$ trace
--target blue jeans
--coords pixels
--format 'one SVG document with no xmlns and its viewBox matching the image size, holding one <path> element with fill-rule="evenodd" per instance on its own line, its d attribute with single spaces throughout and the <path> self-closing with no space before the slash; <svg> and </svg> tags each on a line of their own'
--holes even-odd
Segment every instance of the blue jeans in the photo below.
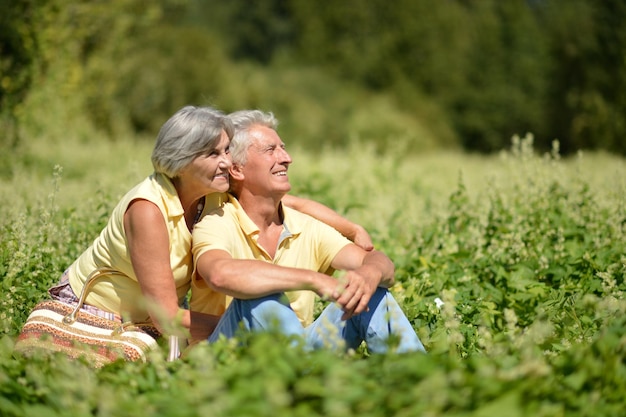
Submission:
<svg viewBox="0 0 626 417">
<path fill-rule="evenodd" d="M 340 319 L 344 312 L 334 304 L 328 305 L 314 322 L 304 329 L 295 313 L 290 307 L 283 293 L 249 300 L 234 299 L 220 320 L 215 330 L 208 340 L 214 343 L 221 334 L 231 339 L 242 327 L 249 331 L 267 331 L 276 330 L 288 336 L 298 336 L 303 339 L 306 347 L 310 349 L 328 348 L 344 350 L 348 348 L 356 349 L 362 341 L 366 342 L 370 353 L 386 353 L 390 347 L 390 337 L 396 338 L 398 343 L 394 351 L 400 353 L 425 350 L 421 342 L 393 296 L 385 288 L 378 288 L 368 303 L 369 310 L 344 321 Z"/>
</svg>

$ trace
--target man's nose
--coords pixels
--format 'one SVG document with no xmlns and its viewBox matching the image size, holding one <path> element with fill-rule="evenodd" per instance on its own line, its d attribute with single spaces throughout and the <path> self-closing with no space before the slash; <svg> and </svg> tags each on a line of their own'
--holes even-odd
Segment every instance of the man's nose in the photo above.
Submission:
<svg viewBox="0 0 626 417">
<path fill-rule="evenodd" d="M 278 148 L 280 149 L 279 151 L 278 158 L 281 163 L 285 163 L 290 164 L 292 163 L 292 159 L 290 155 L 287 151 L 287 150 L 283 148 Z"/>
</svg>

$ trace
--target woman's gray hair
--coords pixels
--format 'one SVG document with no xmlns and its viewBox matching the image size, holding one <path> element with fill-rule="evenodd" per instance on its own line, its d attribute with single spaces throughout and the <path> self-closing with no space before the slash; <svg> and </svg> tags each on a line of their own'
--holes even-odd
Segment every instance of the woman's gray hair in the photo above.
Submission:
<svg viewBox="0 0 626 417">
<path fill-rule="evenodd" d="M 196 157 L 214 148 L 219 142 L 223 130 L 232 139 L 234 131 L 231 121 L 225 114 L 211 107 L 186 106 L 178 111 L 160 128 L 152 154 L 152 163 L 156 172 L 162 173 L 170 178 L 177 177 L 181 170 L 190 163 Z"/>
<path fill-rule="evenodd" d="M 247 150 L 251 143 L 251 139 L 249 133 L 249 129 L 255 125 L 261 125 L 276 130 L 279 122 L 271 112 L 265 112 L 258 110 L 241 110 L 229 114 L 228 117 L 234 126 L 235 132 L 230 145 L 230 151 L 233 164 L 243 166 L 247 161 Z"/>
</svg>

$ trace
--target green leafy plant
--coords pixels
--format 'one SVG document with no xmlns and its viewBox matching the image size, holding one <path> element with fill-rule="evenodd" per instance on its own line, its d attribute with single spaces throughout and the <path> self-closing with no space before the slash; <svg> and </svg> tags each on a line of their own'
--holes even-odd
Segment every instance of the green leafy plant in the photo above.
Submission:
<svg viewBox="0 0 626 417">
<path fill-rule="evenodd" d="M 124 169 L 105 169 L 111 182 L 97 182 L 108 177 L 96 170 L 64 178 L 63 173 L 77 167 L 57 168 L 32 183 L 19 176 L 1 182 L 0 192 L 4 202 L 12 195 L 15 205 L 0 207 L 0 272 L 4 297 L 0 304 L 0 414 L 7 417 L 28 415 L 99 416 L 387 416 L 444 415 L 467 416 L 589 416 L 618 416 L 625 408 L 626 374 L 626 299 L 626 252 L 625 191 L 624 159 L 596 153 L 573 159 L 560 158 L 557 143 L 552 153 L 537 155 L 531 136 L 514 139 L 511 148 L 497 156 L 479 158 L 458 154 L 411 156 L 399 152 L 379 153 L 374 147 L 354 145 L 348 156 L 326 151 L 316 156 L 296 149 L 292 153 L 295 161 L 290 173 L 295 193 L 323 201 L 369 229 L 377 247 L 389 254 L 396 264 L 396 285 L 391 288 L 428 350 L 428 354 L 370 355 L 365 346 L 342 355 L 326 351 L 304 352 L 279 335 L 258 334 L 197 346 L 176 362 L 166 362 L 163 352 L 154 352 L 147 363 L 117 362 L 96 370 L 83 360 L 70 360 L 58 354 L 22 358 L 13 352 L 14 340 L 31 307 L 98 233 L 125 185 L 141 178 L 134 163 L 137 152 L 149 155 L 148 145 L 128 152 L 125 143 L 101 150 L 101 160 Z M 95 183 L 100 189 L 88 199 L 68 197 L 65 191 L 76 188 L 78 197 L 91 191 Z M 30 194 L 18 194 L 14 190 L 29 186 Z M 71 142 L 65 145 L 80 153 L 80 145 Z M 63 147 L 52 153 L 63 155 Z M 129 155 L 125 163 L 119 155 Z"/>
</svg>

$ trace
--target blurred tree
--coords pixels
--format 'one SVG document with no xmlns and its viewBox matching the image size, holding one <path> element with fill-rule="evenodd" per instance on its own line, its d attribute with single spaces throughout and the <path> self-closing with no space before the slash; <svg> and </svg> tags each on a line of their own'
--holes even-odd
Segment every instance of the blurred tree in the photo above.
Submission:
<svg viewBox="0 0 626 417">
<path fill-rule="evenodd" d="M 225 26 L 241 24 L 242 38 L 238 30 L 233 33 L 236 55 L 268 62 L 274 53 L 290 48 L 292 58 L 327 69 L 347 79 L 355 80 L 370 89 L 394 91 L 401 97 L 427 97 L 443 107 L 466 149 L 492 151 L 509 146 L 510 137 L 515 134 L 535 133 L 538 148 L 548 149 L 553 139 L 560 138 L 563 151 L 600 147 L 623 152 L 624 120 L 624 32 L 625 3 L 618 0 L 595 2 L 588 0 L 513 0 L 505 2 L 494 0 L 452 0 L 445 2 L 433 0 L 399 0 L 391 4 L 383 0 L 355 0 L 340 2 L 311 2 L 302 0 L 266 5 L 233 0 L 226 15 L 237 18 L 220 24 Z M 277 15 L 282 23 L 273 25 Z M 406 106 L 421 106 L 404 101 Z"/>
<path fill-rule="evenodd" d="M 16 126 L 18 107 L 26 95 L 33 79 L 33 64 L 37 51 L 36 36 L 34 23 L 37 19 L 36 2 L 23 0 L 0 2 L 0 125 L 4 134 L 0 136 L 0 149 L 9 149 L 16 146 L 18 130 Z M 8 156 L 9 151 L 3 153 Z"/>
<path fill-rule="evenodd" d="M 545 137 L 546 130 L 542 113 L 545 108 L 548 64 L 548 51 L 544 33 L 532 11 L 524 0 L 506 1 L 491 0 L 467 2 L 466 30 L 469 46 L 464 52 L 464 64 L 458 67 L 464 80 L 457 90 L 442 93 L 451 112 L 453 121 L 466 149 L 485 151 L 495 151 L 507 147 L 512 135 L 533 132 L 537 138 L 544 139 L 540 145 L 549 150 L 551 139 Z"/>
<path fill-rule="evenodd" d="M 80 97 L 82 108 L 95 127 L 113 137 L 120 132 L 132 127 L 128 103 L 119 100 L 120 90 L 128 88 L 128 83 L 137 82 L 137 77 L 127 73 L 130 69 L 124 65 L 125 60 L 134 58 L 141 40 L 156 27 L 160 27 L 169 17 L 166 13 L 176 17 L 179 13 L 178 8 L 183 7 L 178 0 L 147 0 L 140 3 L 130 0 L 114 0 L 106 2 L 99 2 L 82 1 L 74 3 L 73 8 L 61 15 L 61 21 L 66 20 L 68 26 L 73 27 L 72 35 L 80 53 L 76 63 L 80 65 L 80 90 L 72 92 Z M 155 62 L 142 62 L 141 65 L 147 69 Z M 165 83 L 161 88 L 167 88 Z"/>
<path fill-rule="evenodd" d="M 506 147 L 513 134 L 531 131 L 544 133 L 542 113 L 545 99 L 547 61 L 547 49 L 544 35 L 528 5 L 522 0 L 503 2 L 495 0 L 468 1 L 400 0 L 390 4 L 383 0 L 356 0 L 349 2 L 331 2 L 322 9 L 317 3 L 294 0 L 294 17 L 298 22 L 298 53 L 307 61 L 325 64 L 347 78 L 357 79 L 370 88 L 381 89 L 412 88 L 444 106 L 457 133 L 467 149 L 491 151 Z"/>
<path fill-rule="evenodd" d="M 185 0 L 108 1 L 18 0 L 0 3 L 0 121 L 5 132 L 0 146 L 16 142 L 18 121 L 34 133 L 62 137 L 78 117 L 112 136 L 129 131 L 153 131 L 175 108 L 188 103 L 225 103 L 226 108 L 272 102 L 267 96 L 276 93 L 280 109 L 300 108 L 292 114 L 306 115 L 311 108 L 316 115 L 331 102 L 338 106 L 331 117 L 341 114 L 351 122 L 330 125 L 352 125 L 352 132 L 336 131 L 335 137 L 341 139 L 352 133 L 379 137 L 384 130 L 410 132 L 409 119 L 414 117 L 421 130 L 430 123 L 446 145 L 459 140 L 469 150 L 492 151 L 508 147 L 511 135 L 534 132 L 538 148 L 549 148 L 552 139 L 559 138 L 564 153 L 583 148 L 602 148 L 626 154 L 626 24 L 626 3 L 620 0 L 595 1 L 589 0 L 395 0 L 310 1 L 306 0 L 229 1 Z M 369 118 L 353 108 L 361 98 L 393 95 L 368 107 L 403 114 L 380 117 L 386 123 L 372 126 Z M 343 83 L 364 87 L 364 92 L 342 88 L 343 94 L 353 94 L 350 100 L 329 100 L 340 89 L 313 88 L 310 80 L 325 80 L 337 76 Z M 289 74 L 289 81 L 263 73 Z M 279 83 L 289 89 L 287 93 L 271 89 Z M 323 76 L 312 76 L 310 71 L 321 72 Z M 319 119 L 320 126 L 330 123 Z"/>
<path fill-rule="evenodd" d="M 549 102 L 546 112 L 551 134 L 561 140 L 561 147 L 566 153 L 582 149 L 603 149 L 626 154 L 626 24 L 626 3 L 620 0 L 608 0 L 600 2 L 585 0 L 551 0 L 542 5 L 542 16 L 550 32 L 551 52 L 553 58 L 549 89 Z"/>
<path fill-rule="evenodd" d="M 14 15 L 26 16 L 27 20 L 17 27 L 20 40 L 27 46 L 29 67 L 25 67 L 21 73 L 29 76 L 30 83 L 21 98 L 20 104 L 22 111 L 19 116 L 22 128 L 27 129 L 33 134 L 44 134 L 51 139 L 68 135 L 67 126 L 72 126 L 76 135 L 79 126 L 90 124 L 111 135 L 130 126 L 127 104 L 119 101 L 116 95 L 127 78 L 119 64 L 144 34 L 170 16 L 180 16 L 185 6 L 180 0 L 149 0 L 139 3 L 132 0 L 90 1 L 39 0 L 32 2 L 16 2 L 8 6 Z M 87 136 L 89 128 L 85 126 Z"/>
<path fill-rule="evenodd" d="M 112 72 L 97 71 L 100 61 L 90 61 L 88 68 L 92 78 L 89 85 L 96 86 L 111 80 L 113 70 L 124 75 L 116 80 L 107 102 L 103 102 L 95 91 L 88 95 L 89 112 L 99 117 L 99 125 L 114 127 L 116 123 L 117 111 L 122 110 L 124 120 L 130 123 L 133 130 L 137 132 L 145 132 L 153 136 L 173 113 L 183 106 L 188 104 L 203 105 L 215 104 L 222 91 L 229 65 L 218 42 L 203 30 L 191 27 L 161 25 L 136 37 L 124 54 L 115 58 L 107 69 Z"/>
<path fill-rule="evenodd" d="M 285 48 L 289 47 L 294 34 L 294 21 L 291 14 L 289 1 L 281 0 L 266 0 L 253 2 L 242 0 L 231 0 L 227 2 L 218 2 L 202 0 L 190 0 L 187 17 L 187 21 L 199 26 L 212 29 L 212 33 L 219 33 L 231 56 L 236 59 L 250 59 L 265 64 L 269 63 L 275 54 Z"/>
</svg>

